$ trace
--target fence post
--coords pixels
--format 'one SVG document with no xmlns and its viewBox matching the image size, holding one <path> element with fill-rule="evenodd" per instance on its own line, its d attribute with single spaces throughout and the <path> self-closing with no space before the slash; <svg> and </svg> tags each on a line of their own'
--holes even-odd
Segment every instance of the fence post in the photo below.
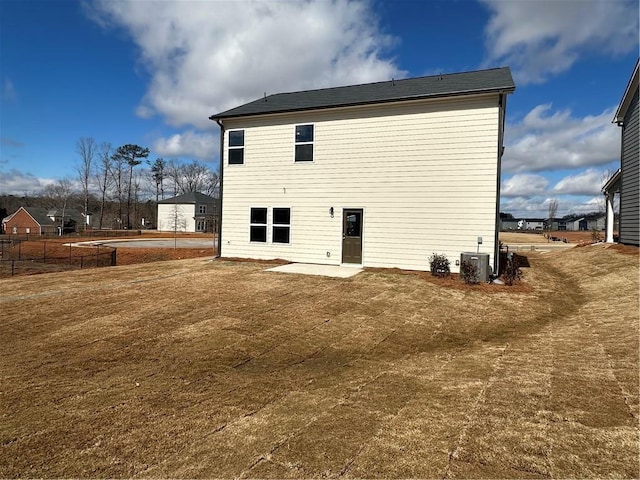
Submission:
<svg viewBox="0 0 640 480">
<path fill-rule="evenodd" d="M 100 246 L 98 243 L 96 253 L 96 267 L 99 267 L 99 250 Z"/>
<path fill-rule="evenodd" d="M 20 260 L 21 258 L 21 243 L 23 242 L 19 242 L 18 244 L 19 250 L 19 254 L 18 256 Z"/>
<path fill-rule="evenodd" d="M 116 266 L 116 260 L 117 256 L 116 252 L 117 250 L 115 247 L 111 253 L 111 266 Z"/>
<path fill-rule="evenodd" d="M 43 243 L 43 263 L 46 263 L 46 239 Z"/>
<path fill-rule="evenodd" d="M 14 276 L 15 272 L 15 260 L 12 259 L 11 264 L 11 275 Z"/>
<path fill-rule="evenodd" d="M 71 241 L 69 244 L 69 264 L 71 267 L 72 263 L 72 252 Z"/>
</svg>

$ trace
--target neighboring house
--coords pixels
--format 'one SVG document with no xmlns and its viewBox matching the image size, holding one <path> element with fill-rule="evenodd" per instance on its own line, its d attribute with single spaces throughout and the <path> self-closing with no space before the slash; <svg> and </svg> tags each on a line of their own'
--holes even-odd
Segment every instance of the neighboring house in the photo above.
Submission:
<svg viewBox="0 0 640 480">
<path fill-rule="evenodd" d="M 517 230 L 519 221 L 517 220 L 510 220 L 512 219 L 507 220 L 501 219 L 500 222 L 500 230 L 502 231 L 506 231 Z"/>
<path fill-rule="evenodd" d="M 2 220 L 2 228 L 4 233 L 18 235 L 34 235 L 59 234 L 62 217 L 62 210 L 49 209 L 33 207 L 20 207 L 17 211 Z M 76 231 L 77 227 L 83 224 L 83 215 L 72 209 L 66 209 L 64 215 L 64 233 L 70 233 Z"/>
<path fill-rule="evenodd" d="M 578 231 L 603 230 L 605 227 L 605 214 L 591 214 L 566 222 L 567 230 Z"/>
<path fill-rule="evenodd" d="M 162 231 L 199 232 L 214 232 L 217 225 L 218 215 L 216 206 L 217 200 L 214 198 L 199 192 L 188 192 L 188 193 L 164 200 L 158 201 L 157 222 L 157 230 Z"/>
<path fill-rule="evenodd" d="M 616 113 L 613 121 L 622 127 L 621 158 L 621 167 L 605 184 L 602 189 L 606 197 L 607 209 L 607 223 L 606 242 L 613 242 L 614 211 L 613 206 L 615 193 L 619 193 L 619 243 L 640 246 L 640 186 L 639 133 L 640 127 L 639 116 L 639 62 L 637 61 L 633 72 Z"/>
<path fill-rule="evenodd" d="M 520 219 L 517 224 L 517 230 L 544 230 L 545 226 L 545 219 Z"/>
<path fill-rule="evenodd" d="M 498 258 L 499 192 L 506 98 L 515 88 L 509 68 L 494 69 L 272 95 L 209 117 L 221 126 L 221 162 L 222 210 L 220 256 L 265 259 L 279 258 L 297 262 L 338 265 L 345 264 L 427 270 L 432 253 L 446 254 L 455 272 L 462 252 L 487 252 L 495 270 Z"/>
</svg>

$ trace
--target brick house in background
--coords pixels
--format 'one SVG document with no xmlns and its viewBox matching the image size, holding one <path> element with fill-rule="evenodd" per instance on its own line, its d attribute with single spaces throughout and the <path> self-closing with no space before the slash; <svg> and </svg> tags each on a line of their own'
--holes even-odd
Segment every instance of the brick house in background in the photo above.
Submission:
<svg viewBox="0 0 640 480">
<path fill-rule="evenodd" d="M 59 228 L 61 224 L 62 210 L 49 209 L 34 207 L 20 207 L 17 211 L 2 220 L 2 229 L 3 233 L 13 235 L 55 235 L 60 233 Z M 83 224 L 83 215 L 72 209 L 66 209 L 64 215 L 65 219 L 64 224 L 64 233 L 68 233 L 75 232 L 78 226 Z"/>
</svg>

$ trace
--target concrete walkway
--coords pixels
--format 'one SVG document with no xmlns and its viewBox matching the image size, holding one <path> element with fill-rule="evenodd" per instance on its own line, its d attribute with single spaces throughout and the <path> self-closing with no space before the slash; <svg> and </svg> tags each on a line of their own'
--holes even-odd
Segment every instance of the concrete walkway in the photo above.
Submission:
<svg viewBox="0 0 640 480">
<path fill-rule="evenodd" d="M 291 273 L 323 276 L 337 278 L 348 278 L 354 276 L 363 271 L 363 269 L 357 266 L 338 266 L 313 264 L 293 263 L 267 269 L 266 271 L 286 273 Z"/>
<path fill-rule="evenodd" d="M 151 238 L 145 239 L 137 238 L 135 239 L 116 239 L 100 240 L 81 242 L 77 242 L 71 243 L 71 246 L 107 246 L 117 248 L 117 247 L 138 248 L 214 248 L 217 244 L 217 239 L 214 245 L 213 239 L 201 238 Z"/>
</svg>

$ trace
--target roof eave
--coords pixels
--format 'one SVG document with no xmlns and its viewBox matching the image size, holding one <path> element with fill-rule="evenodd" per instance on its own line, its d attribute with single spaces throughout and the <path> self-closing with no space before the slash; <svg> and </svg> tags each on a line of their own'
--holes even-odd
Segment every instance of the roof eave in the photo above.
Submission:
<svg viewBox="0 0 640 480">
<path fill-rule="evenodd" d="M 620 126 L 624 121 L 624 117 L 625 117 L 634 95 L 639 87 L 639 72 L 640 58 L 636 63 L 633 73 L 628 83 L 621 101 L 619 105 L 613 120 L 612 123 L 616 123 Z"/>
<path fill-rule="evenodd" d="M 604 184 L 601 189 L 602 192 L 605 193 L 609 191 L 620 181 L 621 177 L 621 169 L 619 168 Z"/>
<path fill-rule="evenodd" d="M 494 94 L 512 94 L 515 90 L 515 86 L 509 86 L 507 87 L 498 87 L 490 89 L 461 91 L 438 94 L 432 94 L 413 96 L 395 98 L 391 99 L 377 100 L 329 105 L 310 107 L 304 107 L 261 112 L 225 115 L 225 112 L 215 115 L 210 116 L 209 119 L 213 121 L 232 118 L 239 118 L 268 115 L 292 113 L 299 112 L 363 106 L 369 105 L 393 103 L 441 98 L 454 97 L 466 95 Z"/>
</svg>

